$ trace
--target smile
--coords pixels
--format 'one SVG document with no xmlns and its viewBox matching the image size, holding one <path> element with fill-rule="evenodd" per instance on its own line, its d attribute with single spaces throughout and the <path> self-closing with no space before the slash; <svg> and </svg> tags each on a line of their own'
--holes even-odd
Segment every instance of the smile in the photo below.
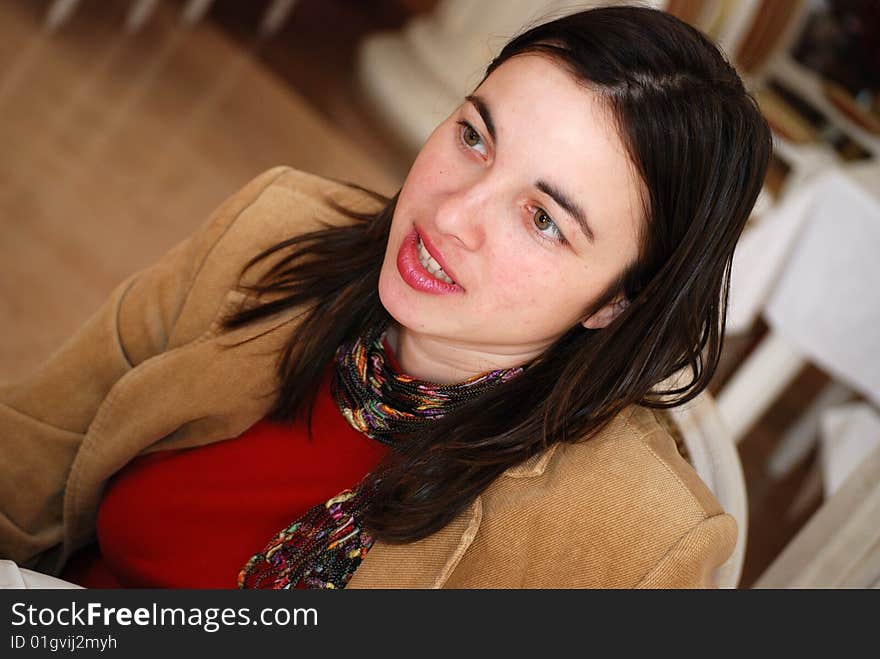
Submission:
<svg viewBox="0 0 880 659">
<path fill-rule="evenodd" d="M 421 237 L 418 238 L 418 257 L 421 264 L 429 273 L 441 280 L 449 284 L 454 284 L 454 282 L 443 270 L 439 263 L 428 253 L 427 249 L 422 241 Z"/>
<path fill-rule="evenodd" d="M 439 295 L 458 293 L 463 293 L 464 289 L 447 274 L 436 258 L 431 255 L 418 232 L 414 227 L 410 234 L 404 238 L 397 256 L 397 268 L 404 282 L 416 291 Z"/>
</svg>

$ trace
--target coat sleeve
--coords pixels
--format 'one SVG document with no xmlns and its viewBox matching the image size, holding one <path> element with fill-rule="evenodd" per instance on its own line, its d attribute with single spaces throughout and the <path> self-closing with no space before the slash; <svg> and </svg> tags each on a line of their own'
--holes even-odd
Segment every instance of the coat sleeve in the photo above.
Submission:
<svg viewBox="0 0 880 659">
<path fill-rule="evenodd" d="M 120 282 L 97 312 L 35 372 L 21 381 L 0 386 L 0 557 L 31 566 L 42 552 L 61 542 L 63 494 L 69 468 L 96 412 L 115 383 L 139 363 L 164 351 L 192 286 L 209 253 L 239 215 L 290 168 L 278 167 L 261 174 L 217 208 L 199 230 L 174 248 L 152 266 Z"/>
</svg>

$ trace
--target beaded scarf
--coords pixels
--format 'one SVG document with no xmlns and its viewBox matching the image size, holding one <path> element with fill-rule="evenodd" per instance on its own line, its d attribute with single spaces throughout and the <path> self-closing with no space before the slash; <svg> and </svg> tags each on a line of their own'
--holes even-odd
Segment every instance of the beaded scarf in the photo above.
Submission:
<svg viewBox="0 0 880 659">
<path fill-rule="evenodd" d="M 456 409 L 490 389 L 522 373 L 523 367 L 495 370 L 471 377 L 461 383 L 446 385 L 421 381 L 397 372 L 390 366 L 383 341 L 386 325 L 382 324 L 362 337 L 342 344 L 336 352 L 332 393 L 342 413 L 352 427 L 371 438 L 391 446 L 408 434 Z M 298 587 L 332 589 L 344 588 L 375 541 L 359 522 L 370 501 L 371 493 L 365 479 L 355 486 L 312 508 L 273 537 L 263 550 L 251 558 L 238 575 L 238 588 L 290 589 Z"/>
</svg>

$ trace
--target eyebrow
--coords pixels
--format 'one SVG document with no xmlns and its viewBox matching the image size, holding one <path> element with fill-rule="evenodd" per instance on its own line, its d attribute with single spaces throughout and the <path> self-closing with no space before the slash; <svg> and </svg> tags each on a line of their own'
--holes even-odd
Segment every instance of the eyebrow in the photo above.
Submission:
<svg viewBox="0 0 880 659">
<path fill-rule="evenodd" d="M 542 179 L 536 182 L 535 186 L 550 197 L 574 219 L 590 243 L 595 243 L 595 235 L 588 222 L 584 210 L 558 187 Z M 493 141 L 496 142 L 496 131 L 493 119 L 487 103 L 480 97 L 475 95 L 469 95 L 464 98 L 473 105 L 482 119 Z"/>
<path fill-rule="evenodd" d="M 494 123 L 488 106 L 483 99 L 475 95 L 469 95 L 464 98 L 472 104 L 480 115 L 493 141 L 496 141 L 496 132 Z"/>
<path fill-rule="evenodd" d="M 534 185 L 540 190 L 549 196 L 561 207 L 576 220 L 578 225 L 590 243 L 595 243 L 595 236 L 586 218 L 586 215 L 581 207 L 557 187 L 550 183 L 543 180 L 538 180 Z"/>
</svg>

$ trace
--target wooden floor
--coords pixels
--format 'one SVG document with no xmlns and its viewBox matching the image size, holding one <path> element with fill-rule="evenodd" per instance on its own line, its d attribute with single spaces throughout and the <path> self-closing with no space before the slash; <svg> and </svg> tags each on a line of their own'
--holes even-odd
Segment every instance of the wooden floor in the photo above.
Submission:
<svg viewBox="0 0 880 659">
<path fill-rule="evenodd" d="M 72 23 L 52 37 L 38 29 L 47 2 L 8 0 L 0 3 L 0 274 L 0 381 L 22 377 L 47 356 L 95 310 L 118 280 L 151 262 L 194 229 L 222 199 L 260 171 L 277 164 L 288 164 L 321 174 L 351 180 L 386 193 L 394 192 L 408 169 L 410 157 L 360 104 L 350 72 L 358 39 L 371 30 L 400 27 L 413 7 L 430 6 L 431 2 L 301 0 L 284 31 L 260 45 L 253 38 L 260 3 L 217 0 L 211 20 L 190 31 L 177 29 L 170 18 L 180 2 L 165 0 L 158 15 L 138 34 L 126 37 L 120 29 L 124 3 L 85 0 Z M 808 368 L 740 445 L 750 498 L 750 520 L 743 587 L 755 580 L 818 505 L 813 455 L 785 481 L 775 482 L 763 472 L 764 459 L 786 426 L 825 381 L 824 374 Z M 724 363 L 733 364 L 749 350 L 752 338 L 729 340 Z"/>
<path fill-rule="evenodd" d="M 350 180 L 385 193 L 394 193 L 400 181 L 374 162 L 261 63 L 253 50 L 243 49 L 209 21 L 192 30 L 177 29 L 163 10 L 141 32 L 129 37 L 120 29 L 121 17 L 106 9 L 120 4 L 86 2 L 69 25 L 51 37 L 38 30 L 43 4 L 22 0 L 0 2 L 0 261 L 0 314 L 5 320 L 0 331 L 0 381 L 22 376 L 40 362 L 93 312 L 113 286 L 128 274 L 148 264 L 194 230 L 221 201 L 262 170 L 284 163 L 320 174 Z"/>
</svg>

